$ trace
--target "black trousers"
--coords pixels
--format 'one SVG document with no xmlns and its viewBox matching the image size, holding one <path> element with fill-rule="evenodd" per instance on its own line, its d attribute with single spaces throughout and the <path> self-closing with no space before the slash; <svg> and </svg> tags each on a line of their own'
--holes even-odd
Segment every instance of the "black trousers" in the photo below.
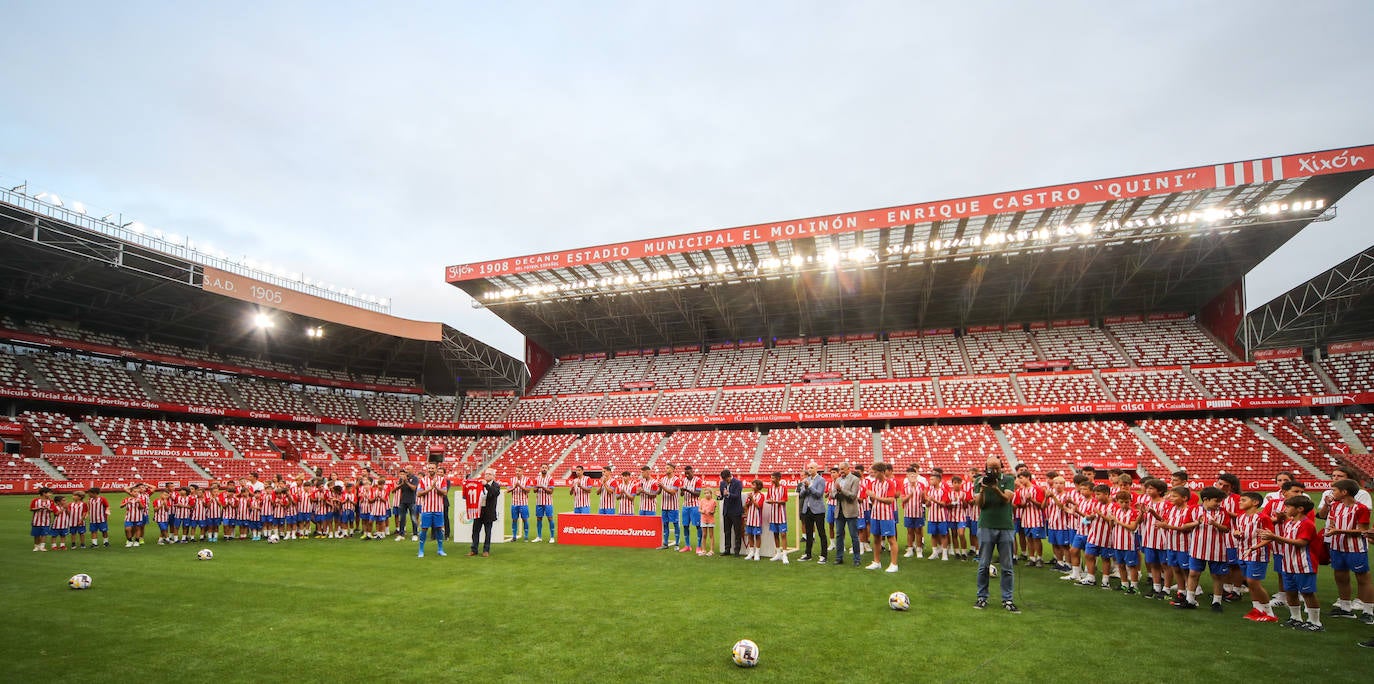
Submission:
<svg viewBox="0 0 1374 684">
<path fill-rule="evenodd" d="M 485 520 L 474 520 L 472 523 L 472 536 L 471 551 L 476 554 L 479 550 L 479 543 L 483 543 L 481 551 L 489 552 L 490 548 L 493 521 Z M 485 542 L 481 542 L 482 537 L 485 533 Z"/>
<path fill-rule="evenodd" d="M 807 537 L 805 551 L 805 556 L 811 556 L 815 538 L 818 534 L 822 556 L 826 555 L 829 549 L 828 540 L 825 524 L 825 512 L 819 513 L 801 512 L 801 526 Z"/>
<path fill-rule="evenodd" d="M 723 514 L 723 532 L 724 536 L 723 553 L 730 553 L 734 555 L 739 555 L 743 541 L 743 514 Z"/>
</svg>

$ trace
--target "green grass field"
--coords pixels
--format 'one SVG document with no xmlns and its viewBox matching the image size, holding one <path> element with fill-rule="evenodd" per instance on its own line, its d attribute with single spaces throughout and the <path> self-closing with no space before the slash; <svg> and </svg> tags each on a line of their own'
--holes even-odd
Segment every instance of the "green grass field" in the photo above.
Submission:
<svg viewBox="0 0 1374 684">
<path fill-rule="evenodd" d="M 415 558 L 415 543 L 394 541 L 314 540 L 278 544 L 236 542 L 213 545 L 215 560 L 197 561 L 198 544 L 122 549 L 122 537 L 109 549 L 30 553 L 26 497 L 0 496 L 0 596 L 4 597 L 0 642 L 5 644 L 4 681 L 168 681 L 192 678 L 213 681 L 468 681 L 480 678 L 510 681 L 916 681 L 1274 681 L 1319 676 L 1324 682 L 1368 681 L 1374 652 L 1354 646 L 1374 631 L 1352 620 L 1327 620 L 1327 634 L 1300 633 L 1242 620 L 1249 603 L 1231 604 L 1224 615 L 1172 609 L 1165 603 L 1061 582 L 1050 569 L 1019 572 L 1019 615 L 973 609 L 975 564 L 907 559 L 897 575 L 806 563 L 781 564 L 643 550 L 518 543 L 496 545 L 490 558 L 465 558 L 466 545 L 451 544 L 449 558 Z M 760 645 L 760 666 L 744 671 L 730 663 L 729 648 L 740 637 Z M 906 591 L 914 605 L 909 613 L 889 611 L 885 598 L 894 590 Z M 94 577 L 91 591 L 69 591 L 64 580 L 80 571 Z M 1323 569 L 1319 594 L 1325 607 L 1336 597 L 1329 570 Z"/>
</svg>

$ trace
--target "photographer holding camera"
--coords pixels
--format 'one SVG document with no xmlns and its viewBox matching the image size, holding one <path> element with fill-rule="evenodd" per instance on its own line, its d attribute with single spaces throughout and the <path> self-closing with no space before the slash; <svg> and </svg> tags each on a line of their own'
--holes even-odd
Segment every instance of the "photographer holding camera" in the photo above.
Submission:
<svg viewBox="0 0 1374 684">
<path fill-rule="evenodd" d="M 979 538 L 976 609 L 984 609 L 987 605 L 989 590 L 989 572 L 994 549 L 998 552 L 1000 568 L 1000 585 L 1004 610 L 1013 613 L 1020 613 L 1019 609 L 1012 600 L 1013 582 L 1013 569 L 1014 527 L 1011 501 L 1015 485 L 1014 476 L 1003 473 L 1000 458 L 988 457 L 985 469 L 974 486 L 975 502 L 979 509 Z"/>
</svg>

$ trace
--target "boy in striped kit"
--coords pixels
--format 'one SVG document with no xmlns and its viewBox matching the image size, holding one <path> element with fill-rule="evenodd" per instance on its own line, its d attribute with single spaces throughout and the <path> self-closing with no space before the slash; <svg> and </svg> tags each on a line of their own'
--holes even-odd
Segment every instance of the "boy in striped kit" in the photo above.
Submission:
<svg viewBox="0 0 1374 684">
<path fill-rule="evenodd" d="M 69 514 L 65 496 L 56 494 L 51 500 L 52 521 L 50 525 L 50 534 L 52 542 L 51 550 L 66 550 L 66 546 L 69 524 Z"/>
<path fill-rule="evenodd" d="M 680 485 L 680 490 L 682 497 L 681 521 L 683 532 L 687 542 L 686 546 L 680 547 L 678 552 L 689 552 L 695 550 L 700 554 L 703 535 L 699 501 L 701 488 L 700 479 L 695 474 L 692 466 L 687 464 L 684 469 L 684 473 Z M 694 547 L 692 541 L 692 527 L 696 528 L 696 542 Z"/>
<path fill-rule="evenodd" d="M 589 478 L 585 476 L 583 466 L 579 465 L 574 468 L 574 472 L 568 483 L 569 490 L 574 500 L 573 514 L 589 514 L 591 489 Z"/>
<path fill-rule="evenodd" d="M 949 496 L 950 488 L 942 479 L 942 472 L 937 468 L 934 472 L 935 479 L 927 491 L 926 500 L 927 504 L 926 511 L 927 523 L 932 542 L 932 549 L 931 560 L 940 559 L 948 561 L 950 524 L 951 517 Z"/>
<path fill-rule="evenodd" d="M 1043 567 L 1043 541 L 1046 537 L 1045 504 L 1046 493 L 1042 488 L 1034 484 L 1028 471 L 1022 471 L 1016 475 L 1017 488 L 1013 494 L 1012 503 L 1020 521 L 1020 526 L 1026 540 L 1025 549 L 1029 559 L 1027 567 Z"/>
<path fill-rule="evenodd" d="M 512 532 L 512 541 L 520 539 L 520 522 L 523 521 L 523 538 L 529 541 L 529 512 L 528 501 L 530 482 L 524 475 L 523 468 L 517 467 L 515 474 L 510 480 L 507 490 L 510 496 L 510 505 Z"/>
<path fill-rule="evenodd" d="M 641 467 L 640 478 L 636 484 L 639 496 L 639 516 L 655 516 L 659 514 L 657 509 L 656 500 L 660 492 L 658 481 L 653 477 L 649 466 L 645 465 Z"/>
<path fill-rule="evenodd" d="M 126 496 L 119 506 L 124 509 L 124 529 L 126 540 L 125 548 L 141 545 L 143 531 L 148 521 L 150 503 L 145 490 L 141 485 L 135 485 L 126 489 Z"/>
<path fill-rule="evenodd" d="M 970 511 L 974 508 L 972 504 L 972 488 L 971 483 L 966 483 L 960 475 L 953 475 L 950 482 L 951 521 L 950 530 L 955 554 L 958 560 L 969 560 L 970 538 L 976 540 L 976 534 L 970 527 Z"/>
<path fill-rule="evenodd" d="M 906 470 L 906 477 L 902 487 L 901 504 L 904 525 L 907 535 L 905 557 L 923 558 L 925 514 L 924 505 L 929 485 L 925 478 L 920 476 L 916 464 L 910 464 Z"/>
<path fill-rule="evenodd" d="M 608 464 L 602 470 L 602 474 L 598 481 L 597 492 L 599 496 L 599 502 L 598 515 L 611 515 L 616 513 L 617 493 L 619 481 L 614 476 L 612 467 Z"/>
<path fill-rule="evenodd" d="M 438 473 L 436 465 L 432 463 L 427 465 L 425 476 L 421 477 L 416 491 L 417 499 L 421 509 L 421 528 L 417 558 L 425 557 L 425 546 L 430 530 L 433 530 L 437 543 L 437 554 L 442 557 L 447 555 L 444 549 L 445 531 L 443 513 L 447 495 L 448 483 L 444 476 Z"/>
<path fill-rule="evenodd" d="M 675 475 L 675 465 L 668 462 L 665 466 L 665 473 L 657 480 L 662 494 L 661 516 L 663 531 L 662 543 L 658 549 L 662 550 L 679 546 L 681 539 L 681 528 L 679 515 L 681 479 Z M 670 524 L 673 532 L 673 540 L 669 543 L 669 530 Z"/>
<path fill-rule="evenodd" d="M 1144 481 L 1143 488 L 1147 499 L 1137 506 L 1141 514 L 1139 528 L 1145 565 L 1150 575 L 1151 590 L 1145 594 L 1145 598 L 1162 598 L 1168 595 L 1163 588 L 1169 584 L 1167 577 L 1173 571 L 1167 564 L 1169 532 L 1157 524 L 1165 518 L 1169 504 L 1163 497 L 1167 486 L 1162 480 L 1152 478 Z"/>
<path fill-rule="evenodd" d="M 1285 501 L 1284 518 L 1272 532 L 1264 530 L 1259 533 L 1260 540 L 1274 543 L 1276 552 L 1282 552 L 1282 588 L 1285 593 L 1291 617 L 1280 625 L 1302 631 L 1324 632 L 1320 617 L 1320 604 L 1316 594 L 1316 580 L 1317 564 L 1312 545 L 1318 536 L 1315 526 L 1308 516 L 1315 506 L 1306 495 L 1292 497 Z M 1303 620 L 1300 612 L 1305 603 L 1307 619 Z M 1299 603 L 1300 596 L 1304 604 Z"/>
<path fill-rule="evenodd" d="M 188 499 L 190 514 L 188 538 L 198 541 L 204 540 L 208 514 L 205 498 L 198 485 L 191 485 Z"/>
<path fill-rule="evenodd" d="M 869 523 L 871 516 L 871 503 L 868 492 L 874 479 L 871 471 L 866 474 L 861 464 L 855 464 L 854 471 L 860 482 L 858 499 L 859 509 L 859 515 L 856 525 L 860 542 L 860 553 L 866 553 L 871 549 L 870 544 Z"/>
<path fill-rule="evenodd" d="M 1370 508 L 1355 499 L 1361 490 L 1355 480 L 1343 479 L 1333 483 L 1330 492 L 1331 502 L 1327 511 L 1327 522 L 1323 532 L 1329 551 L 1331 568 L 1337 586 L 1339 599 L 1331 613 L 1332 617 L 1357 617 L 1352 608 L 1351 574 L 1355 575 L 1359 599 L 1364 605 L 1358 619 L 1365 624 L 1374 624 L 1374 588 L 1371 584 L 1367 545 L 1365 534 L 1370 528 Z"/>
<path fill-rule="evenodd" d="M 1128 594 L 1136 594 L 1139 580 L 1139 564 L 1140 556 L 1137 545 L 1136 532 L 1140 523 L 1140 512 L 1133 504 L 1134 497 L 1130 491 L 1123 489 L 1113 496 L 1114 503 L 1107 514 L 1108 519 L 1112 524 L 1108 545 L 1117 560 L 1117 570 L 1121 588 Z"/>
<path fill-rule="evenodd" d="M 833 551 L 836 547 L 837 543 L 835 539 L 835 523 L 836 505 L 835 481 L 838 476 L 838 467 L 834 466 L 829 468 L 829 474 L 826 480 L 825 494 L 826 502 L 826 521 L 827 529 L 831 543 L 829 549 Z"/>
<path fill-rule="evenodd" d="M 622 472 L 620 478 L 612 483 L 617 502 L 617 515 L 635 515 L 635 498 L 638 493 L 638 482 L 633 479 L 629 470 Z"/>
<path fill-rule="evenodd" d="M 762 528 L 762 510 L 765 498 L 763 482 L 758 479 L 754 479 L 751 484 L 752 488 L 744 497 L 744 512 L 745 541 L 746 551 L 745 560 L 760 560 Z"/>
<path fill-rule="evenodd" d="M 69 511 L 69 531 L 73 548 L 86 548 L 86 531 L 87 505 L 84 491 L 78 490 L 72 493 L 73 501 L 68 505 Z"/>
<path fill-rule="evenodd" d="M 1234 518 L 1231 535 L 1238 548 L 1238 558 L 1252 601 L 1252 609 L 1243 617 L 1247 620 L 1258 622 L 1278 622 L 1269 604 L 1270 596 L 1262 584 L 1266 576 L 1271 543 L 1259 539 L 1261 531 L 1273 532 L 1273 522 L 1260 513 L 1265 497 L 1257 492 L 1245 492 L 1241 497 L 1239 506 L 1240 514 Z"/>
<path fill-rule="evenodd" d="M 1211 611 L 1222 613 L 1223 583 L 1229 572 L 1227 557 L 1227 541 L 1230 537 L 1231 521 L 1222 505 L 1226 495 L 1222 489 L 1207 486 L 1200 494 L 1201 504 L 1194 521 L 1180 527 L 1191 530 L 1189 549 L 1190 560 L 1187 587 L 1182 606 L 1175 602 L 1176 607 L 1195 610 L 1198 606 L 1196 598 L 1200 593 L 1200 581 L 1202 570 L 1207 569 L 1212 577 L 1212 600 Z"/>
<path fill-rule="evenodd" d="M 1083 575 L 1080 569 L 1083 558 L 1083 551 L 1086 545 L 1087 525 L 1079 508 L 1092 500 L 1092 482 L 1086 475 L 1075 475 L 1072 480 L 1073 486 L 1062 496 L 1059 504 L 1070 522 L 1072 530 L 1068 550 L 1070 567 L 1068 574 L 1061 576 L 1060 580 L 1079 581 Z"/>
<path fill-rule="evenodd" d="M 876 463 L 873 468 L 875 479 L 869 490 L 871 509 L 870 531 L 873 537 L 873 561 L 865 568 L 869 570 L 880 569 L 882 552 L 885 545 L 888 550 L 889 564 L 885 572 L 892 573 L 898 572 L 896 525 L 897 502 L 899 495 L 898 486 L 892 477 L 890 463 Z"/>
<path fill-rule="evenodd" d="M 764 502 L 773 505 L 769 522 L 769 529 L 773 536 L 776 551 L 770 561 L 780 561 L 785 565 L 789 564 L 787 538 L 788 525 L 787 506 L 789 494 L 788 488 L 781 483 L 781 472 L 772 472 L 771 477 L 771 482 L 767 489 Z"/>
<path fill-rule="evenodd" d="M 1052 550 L 1053 559 L 1052 568 L 1062 572 L 1069 572 L 1069 549 L 1073 534 L 1072 526 L 1069 520 L 1070 516 L 1062 507 L 1062 497 L 1069 490 L 1065 478 L 1055 471 L 1047 473 L 1050 484 L 1046 492 L 1045 513 L 1047 529 L 1047 537 Z"/>
<path fill-rule="evenodd" d="M 104 547 L 108 549 L 110 545 L 109 538 L 108 517 L 110 508 L 108 500 L 102 495 L 100 487 L 91 487 L 88 491 L 88 506 L 90 521 L 91 547 L 97 548 L 96 532 L 102 533 Z"/>
<path fill-rule="evenodd" d="M 1084 572 L 1078 581 L 1081 586 L 1094 586 L 1098 558 L 1103 557 L 1103 588 L 1110 588 L 1107 566 L 1107 559 L 1110 555 L 1109 538 L 1111 523 L 1108 518 L 1110 502 L 1110 486 L 1103 484 L 1092 487 L 1092 496 L 1078 505 L 1078 512 L 1087 523 L 1084 547 Z"/>
<path fill-rule="evenodd" d="M 46 540 L 50 533 L 50 529 L 53 524 L 53 500 L 52 489 L 42 486 L 38 491 L 38 496 L 31 500 L 30 506 L 31 516 L 31 535 L 34 541 L 33 552 L 47 551 Z"/>
<path fill-rule="evenodd" d="M 544 519 L 548 517 L 549 531 L 549 543 L 554 543 L 554 517 L 552 500 L 553 488 L 553 478 L 549 473 L 549 464 L 543 464 L 539 473 L 534 480 L 536 531 L 536 535 L 530 542 L 538 542 L 542 540 Z"/>
<path fill-rule="evenodd" d="M 158 528 L 159 532 L 158 545 L 175 543 L 173 532 L 173 505 L 172 494 L 163 490 L 158 490 L 150 503 L 152 510 L 152 517 Z"/>
</svg>

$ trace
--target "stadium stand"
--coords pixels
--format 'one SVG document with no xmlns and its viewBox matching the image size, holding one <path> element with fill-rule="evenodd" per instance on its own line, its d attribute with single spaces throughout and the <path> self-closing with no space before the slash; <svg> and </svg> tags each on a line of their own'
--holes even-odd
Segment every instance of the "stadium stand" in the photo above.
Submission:
<svg viewBox="0 0 1374 684">
<path fill-rule="evenodd" d="M 999 406 L 1014 405 L 1020 403 L 1016 397 L 1009 377 L 995 377 L 940 378 L 937 382 L 943 407 Z"/>
<path fill-rule="evenodd" d="M 513 476 L 517 468 L 523 467 L 527 475 L 534 476 L 542 464 L 555 464 L 562 456 L 563 452 L 577 440 L 578 436 L 574 434 L 538 434 L 521 436 L 489 466 L 496 470 L 498 478 L 504 479 Z"/>
<path fill-rule="evenodd" d="M 635 356 L 626 355 L 606 360 L 598 371 L 588 382 L 584 391 L 591 392 L 617 391 L 622 389 L 622 383 L 642 381 L 653 361 L 653 357 Z"/>
<path fill-rule="evenodd" d="M 51 476 L 40 467 L 14 454 L 5 454 L 0 460 L 0 480 L 50 480 Z"/>
<path fill-rule="evenodd" d="M 660 354 L 654 358 L 650 367 L 643 378 L 644 381 L 655 383 L 655 387 L 661 389 L 671 389 L 697 387 L 697 378 L 705 355 L 698 352 L 675 352 L 677 353 Z"/>
<path fill-rule="evenodd" d="M 715 415 L 746 414 L 758 414 L 782 411 L 786 387 L 770 387 L 768 388 L 732 388 L 723 390 L 715 410 Z"/>
<path fill-rule="evenodd" d="M 196 406 L 234 409 L 243 408 L 228 395 L 220 381 L 211 377 L 192 372 L 153 366 L 146 366 L 142 372 L 142 376 L 165 401 Z"/>
<path fill-rule="evenodd" d="M 256 472 L 260 479 L 267 480 L 279 474 L 283 476 L 295 476 L 304 473 L 298 462 L 276 459 L 214 458 L 198 457 L 193 460 L 199 467 L 212 475 L 218 481 L 245 478 Z"/>
<path fill-rule="evenodd" d="M 627 393 L 610 393 L 595 415 L 598 418 L 620 418 L 643 417 L 650 416 L 660 396 L 658 392 L 629 392 Z"/>
<path fill-rule="evenodd" d="M 835 383 L 793 384 L 789 389 L 786 408 L 788 412 L 841 411 L 850 411 L 855 409 L 855 383 L 851 381 Z"/>
<path fill-rule="evenodd" d="M 304 393 L 310 403 L 317 407 L 320 415 L 337 418 L 361 419 L 362 415 L 358 397 L 335 390 L 316 390 L 307 388 Z"/>
<path fill-rule="evenodd" d="M 767 351 L 763 356 L 764 364 L 759 382 L 763 384 L 799 382 L 804 374 L 823 371 L 825 348 L 818 344 L 801 344 L 797 345 L 778 346 Z"/>
<path fill-rule="evenodd" d="M 1010 329 L 1003 331 L 996 331 L 969 333 L 963 336 L 962 341 L 967 354 L 970 373 L 977 374 L 1007 373 L 1021 370 L 1023 362 L 1039 360 L 1029 334 L 1022 329 Z"/>
<path fill-rule="evenodd" d="M 1106 329 L 1118 339 L 1136 365 L 1143 367 L 1177 365 L 1184 362 L 1193 364 L 1214 363 L 1224 363 L 1232 361 L 1228 354 L 1200 329 L 1192 320 L 1181 319 L 1109 324 Z"/>
<path fill-rule="evenodd" d="M 430 445 L 439 445 L 445 447 L 445 462 L 456 462 L 463 458 L 477 440 L 476 436 L 444 435 L 423 436 L 407 435 L 402 438 L 406 453 L 409 461 L 426 461 Z"/>
<path fill-rule="evenodd" d="M 49 455 L 44 458 L 69 480 L 114 480 L 159 482 L 168 480 L 185 481 L 205 479 L 178 458 L 158 457 L 137 457 L 70 455 Z"/>
<path fill-rule="evenodd" d="M 1118 460 L 1133 461 L 1140 465 L 1152 466 L 1151 470 L 1157 473 L 1163 471 L 1163 466 L 1129 429 L 1124 421 L 1098 421 L 1007 423 L 1000 428 L 1013 448 L 1018 461 L 1025 463 L 1034 472 L 1041 475 L 1052 470 L 1069 475 L 1083 461 Z"/>
<path fill-rule="evenodd" d="M 1294 451 L 1299 456 L 1319 469 L 1329 473 L 1332 468 L 1340 465 L 1340 461 L 1331 455 L 1330 450 L 1332 445 L 1323 440 L 1306 425 L 1284 417 L 1272 416 L 1255 418 L 1254 422 Z M 1324 427 L 1339 441 L 1339 437 L 1330 426 L 1328 421 Z M 1299 480 L 1303 479 L 1299 473 Z"/>
<path fill-rule="evenodd" d="M 1107 333 L 1100 329 L 1087 326 L 1073 326 L 1040 329 L 1031 331 L 1046 360 L 1070 360 L 1074 368 L 1091 369 L 1125 367 L 1130 365 L 1130 361 L 1122 355 Z"/>
<path fill-rule="evenodd" d="M 1194 476 L 1208 479 L 1223 471 L 1234 473 L 1242 478 L 1269 481 L 1280 471 L 1304 472 L 1300 467 L 1236 418 L 1192 418 L 1188 419 L 1143 419 L 1139 425 L 1171 460 Z"/>
<path fill-rule="evenodd" d="M 550 421 L 565 420 L 584 420 L 591 419 L 600 409 L 606 397 L 602 394 L 588 395 L 562 396 L 556 397 L 548 411 L 542 416 L 542 420 Z"/>
<path fill-rule="evenodd" d="M 585 392 L 589 382 L 600 372 L 604 359 L 591 359 L 589 360 L 571 360 L 561 361 L 548 370 L 531 391 L 538 394 L 557 394 Z"/>
<path fill-rule="evenodd" d="M 825 371 L 838 372 L 847 380 L 868 379 L 881 379 L 888 378 L 886 343 L 880 340 L 854 340 L 850 341 L 828 343 L 825 348 Z"/>
<path fill-rule="evenodd" d="M 703 390 L 699 391 L 665 391 L 652 414 L 656 416 L 693 416 L 710 414 L 712 407 L 716 402 L 719 392 L 715 390 Z"/>
<path fill-rule="evenodd" d="M 1327 373 L 1339 390 L 1343 392 L 1374 392 L 1374 353 L 1363 352 L 1330 356 L 1322 362 Z"/>
<path fill-rule="evenodd" d="M 1121 402 L 1142 401 L 1163 401 L 1185 399 L 1203 399 L 1203 392 L 1179 369 L 1150 369 L 1143 370 L 1101 371 L 1100 376 L 1116 400 Z"/>
<path fill-rule="evenodd" d="M 311 416 L 318 415 L 316 410 L 306 404 L 302 394 L 278 383 L 249 380 L 240 380 L 235 386 L 250 410 L 270 412 L 286 413 Z"/>
<path fill-rule="evenodd" d="M 1346 413 L 1345 418 L 1348 425 L 1368 451 L 1374 450 L 1374 413 Z M 1360 454 L 1352 453 L 1344 456 L 1355 466 L 1362 469 L 1368 475 L 1374 478 L 1374 457 L 1369 454 Z"/>
<path fill-rule="evenodd" d="M 94 416 L 85 421 L 106 445 L 114 449 L 127 448 L 216 450 L 223 450 L 223 445 L 217 441 L 204 425 L 196 423 Z"/>
<path fill-rule="evenodd" d="M 458 420 L 457 410 L 458 406 L 457 398 L 450 396 L 443 396 L 423 395 L 420 400 L 422 421 L 453 422 Z M 505 397 L 504 401 L 503 410 L 509 407 L 510 399 Z M 466 410 L 468 402 L 474 400 L 470 397 L 464 399 L 464 406 Z"/>
<path fill-rule="evenodd" d="M 38 368 L 57 390 L 92 396 L 146 401 L 150 398 L 137 383 L 123 364 L 100 362 L 73 357 L 42 354 L 37 354 L 33 357 Z"/>
<path fill-rule="evenodd" d="M 417 402 L 413 396 L 390 394 L 366 394 L 363 398 L 368 417 L 374 420 L 401 422 L 413 422 L 418 419 Z M 450 416 L 449 421 L 454 420 Z"/>
<path fill-rule="evenodd" d="M 17 422 L 24 424 L 38 441 L 52 444 L 65 443 L 71 443 L 87 445 L 92 443 L 68 415 L 62 413 L 34 411 L 23 411 L 17 418 Z"/>
<path fill-rule="evenodd" d="M 472 447 L 472 457 L 475 463 L 483 463 L 493 454 L 500 450 L 508 442 L 508 438 L 503 436 L 483 436 L 476 439 Z"/>
<path fill-rule="evenodd" d="M 325 451 L 312 432 L 299 429 L 234 425 L 221 425 L 219 431 L 238 451 L 275 451 L 272 440 L 285 440 L 302 454 Z"/>
<path fill-rule="evenodd" d="M 648 464 L 665 436 L 663 432 L 637 432 L 633 433 L 601 433 L 585 435 L 574 444 L 559 469 L 558 476 L 565 476 L 577 465 L 582 465 L 592 471 L 610 465 L 617 475 L 622 468 L 638 469 L 640 465 Z"/>
<path fill-rule="evenodd" d="M 1029 373 L 1020 373 L 1014 377 L 1028 403 L 1054 403 L 1097 402 L 1106 401 L 1106 397 L 1098 380 L 1091 371 L 1047 374 Z"/>
<path fill-rule="evenodd" d="M 469 395 L 463 399 L 460 418 L 460 422 L 491 422 L 505 420 L 513 405 L 516 401 L 514 397 L 476 397 Z M 426 415 L 429 415 L 429 406 L 426 406 Z"/>
<path fill-rule="evenodd" d="M 933 381 L 927 380 L 918 382 L 888 382 L 860 383 L 859 388 L 859 409 L 864 410 L 908 410 L 920 408 L 933 408 L 937 405 Z"/>
<path fill-rule="evenodd" d="M 881 448 L 883 461 L 891 464 L 898 474 L 914 462 L 923 474 L 929 475 L 936 466 L 942 468 L 947 476 L 958 474 L 966 477 L 971 470 L 984 468 L 987 458 L 995 456 L 1005 463 L 1006 459 L 991 427 L 986 424 L 965 424 L 961 425 L 913 425 L 888 427 L 881 432 Z"/>
<path fill-rule="evenodd" d="M 698 473 L 714 476 L 727 468 L 737 475 L 751 474 L 754 469 L 752 465 L 758 448 L 759 434 L 748 430 L 715 430 L 711 431 L 681 431 L 671 434 L 664 444 L 657 461 L 685 465 L 691 464 Z"/>
<path fill-rule="evenodd" d="M 0 386 L 24 389 L 36 389 L 36 385 L 19 364 L 13 355 L 7 351 L 0 351 Z"/>
<path fill-rule="evenodd" d="M 804 472 L 806 463 L 813 459 L 825 467 L 845 460 L 860 464 L 873 463 L 874 455 L 872 430 L 865 427 L 812 427 L 807 428 L 782 428 L 770 430 L 764 440 L 764 448 L 759 467 L 760 474 L 776 472 L 792 475 Z"/>
<path fill-rule="evenodd" d="M 964 360 L 958 340 L 951 332 L 917 337 L 902 337 L 889 340 L 888 352 L 891 366 L 891 377 L 895 379 L 964 375 L 969 373 L 968 367 Z"/>
<path fill-rule="evenodd" d="M 765 350 L 759 347 L 736 349 L 714 349 L 704 355 L 697 382 L 698 387 L 715 387 L 733 385 L 751 385 L 759 382 L 762 361 Z"/>
<path fill-rule="evenodd" d="M 366 460 L 377 459 L 396 460 L 398 451 L 395 435 L 368 433 L 349 433 L 329 431 L 321 431 L 316 435 L 328 445 L 338 458 L 348 460 Z"/>
<path fill-rule="evenodd" d="M 1283 396 L 1284 392 L 1266 375 L 1251 365 L 1229 365 L 1225 366 L 1199 368 L 1194 366 L 1190 371 L 1213 397 L 1262 397 Z"/>
<path fill-rule="evenodd" d="M 1289 359 L 1262 360 L 1256 361 L 1256 368 L 1270 378 L 1280 389 L 1285 396 L 1321 395 L 1329 393 L 1329 390 L 1313 368 L 1310 362 L 1301 358 L 1287 358 Z"/>
<path fill-rule="evenodd" d="M 540 397 L 536 398 L 522 397 L 516 402 L 507 419 L 512 422 L 526 422 L 542 420 L 554 401 L 551 397 Z"/>
</svg>

